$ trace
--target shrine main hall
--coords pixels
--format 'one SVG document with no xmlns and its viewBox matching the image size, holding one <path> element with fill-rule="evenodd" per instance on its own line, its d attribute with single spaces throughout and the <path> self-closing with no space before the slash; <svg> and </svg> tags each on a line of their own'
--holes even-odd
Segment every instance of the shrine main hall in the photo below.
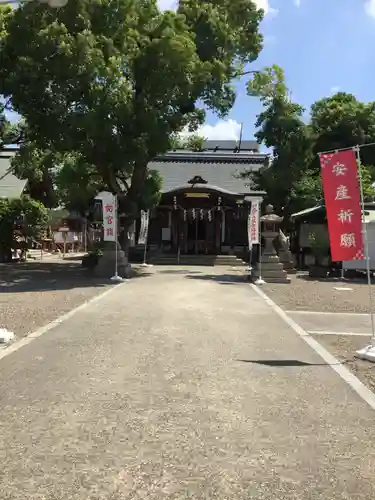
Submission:
<svg viewBox="0 0 375 500">
<path fill-rule="evenodd" d="M 268 155 L 260 152 L 258 144 L 254 141 L 244 141 L 240 144 L 236 141 L 206 141 L 202 152 L 194 152 L 186 150 L 178 150 L 168 153 L 149 164 L 149 169 L 158 171 L 163 180 L 161 200 L 159 204 L 150 214 L 148 237 L 148 246 L 154 253 L 165 254 L 242 255 L 248 251 L 247 223 L 250 206 L 253 200 L 262 200 L 265 193 L 251 190 L 250 181 L 241 177 L 244 172 L 256 172 L 268 165 Z M 136 241 L 138 241 L 140 222 L 136 221 Z"/>
</svg>

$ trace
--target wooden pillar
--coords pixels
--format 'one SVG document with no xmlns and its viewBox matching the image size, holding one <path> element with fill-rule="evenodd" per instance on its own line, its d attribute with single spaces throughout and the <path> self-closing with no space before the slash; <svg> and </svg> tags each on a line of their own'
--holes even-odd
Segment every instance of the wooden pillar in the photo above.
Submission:
<svg viewBox="0 0 375 500">
<path fill-rule="evenodd" d="M 221 236 L 222 216 L 220 212 L 216 210 L 215 215 L 215 251 L 219 253 L 221 246 Z"/>
</svg>

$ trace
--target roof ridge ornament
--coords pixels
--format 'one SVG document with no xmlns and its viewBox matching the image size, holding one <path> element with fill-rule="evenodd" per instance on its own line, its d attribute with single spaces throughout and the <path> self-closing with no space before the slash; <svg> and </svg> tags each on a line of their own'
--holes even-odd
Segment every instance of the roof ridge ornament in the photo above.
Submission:
<svg viewBox="0 0 375 500">
<path fill-rule="evenodd" d="M 194 185 L 197 184 L 207 184 L 207 181 L 200 176 L 198 174 L 188 181 L 188 184 Z"/>
</svg>

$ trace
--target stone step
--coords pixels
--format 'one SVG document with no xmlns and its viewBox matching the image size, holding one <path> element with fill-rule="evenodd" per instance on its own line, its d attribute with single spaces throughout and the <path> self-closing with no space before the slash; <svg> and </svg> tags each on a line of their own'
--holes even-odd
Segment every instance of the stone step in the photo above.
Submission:
<svg viewBox="0 0 375 500">
<path fill-rule="evenodd" d="M 156 265 L 185 265 L 208 266 L 221 266 L 244 267 L 248 265 L 235 256 L 219 255 L 220 256 L 200 255 L 181 255 L 179 261 L 176 255 L 166 255 L 161 254 L 159 255 L 150 256 L 149 263 Z"/>
</svg>

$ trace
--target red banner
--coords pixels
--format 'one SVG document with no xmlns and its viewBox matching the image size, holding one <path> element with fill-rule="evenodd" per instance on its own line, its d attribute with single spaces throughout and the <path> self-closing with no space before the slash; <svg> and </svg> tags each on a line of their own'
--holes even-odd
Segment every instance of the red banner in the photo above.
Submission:
<svg viewBox="0 0 375 500">
<path fill-rule="evenodd" d="M 363 246 L 362 223 L 362 217 L 360 197 L 360 189 L 357 174 L 357 164 L 355 151 L 351 149 L 334 153 L 320 155 L 320 161 L 328 225 L 332 261 L 336 261 L 361 260 L 365 258 Z"/>
</svg>

